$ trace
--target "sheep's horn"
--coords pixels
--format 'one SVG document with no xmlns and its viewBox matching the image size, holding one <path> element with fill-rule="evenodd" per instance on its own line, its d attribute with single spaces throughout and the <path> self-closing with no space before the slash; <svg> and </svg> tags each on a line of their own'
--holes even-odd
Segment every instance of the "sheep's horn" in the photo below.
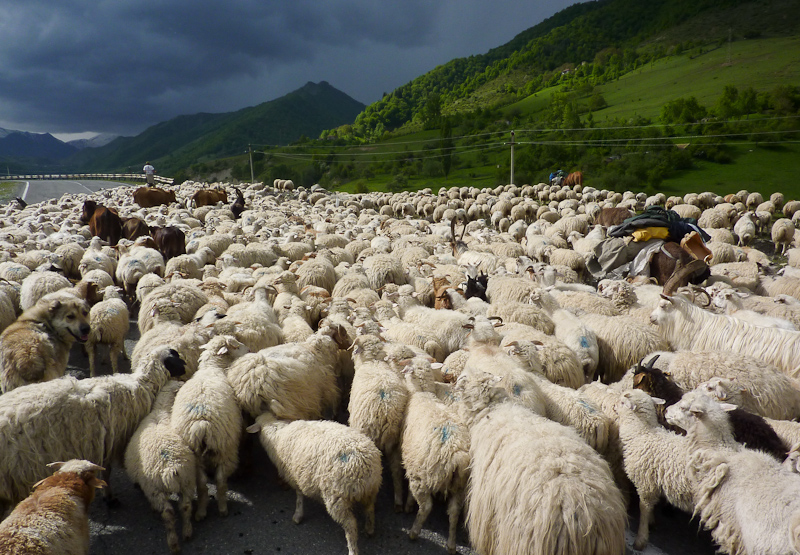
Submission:
<svg viewBox="0 0 800 555">
<path fill-rule="evenodd" d="M 661 355 L 657 354 L 645 365 L 645 368 L 650 369 L 652 369 L 655 363 L 660 356 Z M 640 367 L 641 365 L 641 360 L 640 362 Z"/>
<path fill-rule="evenodd" d="M 707 267 L 706 263 L 703 260 L 695 259 L 684 266 L 676 267 L 672 274 L 664 285 L 663 289 L 663 293 L 668 296 L 672 296 L 679 287 L 688 283 L 688 281 L 692 274 Z"/>
</svg>

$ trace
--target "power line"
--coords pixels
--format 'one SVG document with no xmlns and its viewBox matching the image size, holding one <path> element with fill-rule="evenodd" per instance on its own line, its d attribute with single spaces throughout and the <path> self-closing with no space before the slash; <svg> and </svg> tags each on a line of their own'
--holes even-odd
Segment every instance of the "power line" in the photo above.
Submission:
<svg viewBox="0 0 800 555">
<path fill-rule="evenodd" d="M 795 120 L 800 119 L 800 115 L 788 115 L 754 119 L 719 120 L 673 124 L 658 124 L 615 126 L 581 127 L 575 128 L 547 128 L 515 129 L 517 134 L 568 132 L 589 132 L 615 130 L 654 129 L 672 127 L 693 127 L 717 125 L 749 124 L 783 120 Z M 378 143 L 361 143 L 363 144 L 340 145 L 283 145 L 253 144 L 252 146 L 287 149 L 320 148 L 329 150 L 338 149 L 368 148 L 378 146 Z M 385 145 L 405 145 L 424 144 L 440 142 L 442 138 L 434 138 L 411 141 L 388 141 L 380 144 Z M 499 131 L 457 136 L 451 140 L 471 139 L 501 135 L 505 135 L 508 131 Z"/>
</svg>

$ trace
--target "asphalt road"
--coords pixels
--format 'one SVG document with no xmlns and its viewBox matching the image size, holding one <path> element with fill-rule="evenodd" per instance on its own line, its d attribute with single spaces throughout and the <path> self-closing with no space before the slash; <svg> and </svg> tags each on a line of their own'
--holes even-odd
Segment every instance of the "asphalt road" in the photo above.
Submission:
<svg viewBox="0 0 800 555">
<path fill-rule="evenodd" d="M 343 529 L 330 518 L 322 504 L 310 500 L 306 501 L 304 522 L 296 526 L 291 519 L 295 504 L 295 493 L 280 482 L 275 469 L 259 444 L 255 443 L 244 461 L 249 461 L 229 482 L 229 516 L 224 518 L 218 514 L 212 485 L 208 516 L 203 522 L 195 523 L 193 540 L 182 543 L 184 554 L 228 555 L 232 554 L 255 555 L 289 554 L 344 555 L 347 551 Z M 123 470 L 115 467 L 111 481 L 119 504 L 109 507 L 99 494 L 90 509 L 91 555 L 118 555 L 123 554 L 152 555 L 168 553 L 165 530 L 158 514 L 152 511 L 142 492 L 128 479 Z M 416 543 L 408 539 L 407 532 L 414 520 L 414 514 L 394 513 L 390 478 L 385 472 L 376 507 L 376 534 L 370 538 L 363 533 L 363 518 L 359 515 L 359 551 L 363 555 L 440 555 L 444 553 L 448 527 L 445 504 L 438 500 Z M 716 552 L 709 535 L 687 514 L 662 504 L 657 507 L 648 548 L 642 552 L 651 555 L 711 555 Z M 114 182 L 88 181 L 38 181 L 31 184 L 27 198 L 30 203 L 59 197 L 65 193 L 89 192 L 120 185 Z M 77 345 L 72 350 L 68 371 L 79 376 L 88 376 L 88 360 Z M 630 546 L 637 526 L 638 503 L 635 497 L 630 502 L 628 541 Z M 461 525 L 458 534 L 458 553 L 472 555 L 466 529 Z M 136 320 L 132 319 L 125 350 L 130 353 L 139 337 Z M 106 351 L 100 350 L 101 374 L 110 372 Z M 122 371 L 130 371 L 129 362 L 121 360 Z"/>
<path fill-rule="evenodd" d="M 18 196 L 30 204 L 36 203 L 48 200 L 52 198 L 59 198 L 64 194 L 90 194 L 104 189 L 118 187 L 122 183 L 113 181 L 91 180 L 33 180 L 20 183 L 15 196 Z"/>
</svg>

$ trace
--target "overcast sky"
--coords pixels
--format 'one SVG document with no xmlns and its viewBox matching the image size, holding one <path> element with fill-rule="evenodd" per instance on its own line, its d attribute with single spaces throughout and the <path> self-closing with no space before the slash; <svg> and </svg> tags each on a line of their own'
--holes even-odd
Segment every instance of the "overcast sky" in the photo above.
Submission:
<svg viewBox="0 0 800 555">
<path fill-rule="evenodd" d="M 232 111 L 278 98 L 310 82 L 326 81 L 365 105 L 452 58 L 484 53 L 578 0 L 436 0 L 375 1 L 371 0 L 35 0 L 0 0 L 0 128 L 49 133 L 65 139 L 97 133 L 135 135 L 152 125 L 183 114 Z"/>
</svg>

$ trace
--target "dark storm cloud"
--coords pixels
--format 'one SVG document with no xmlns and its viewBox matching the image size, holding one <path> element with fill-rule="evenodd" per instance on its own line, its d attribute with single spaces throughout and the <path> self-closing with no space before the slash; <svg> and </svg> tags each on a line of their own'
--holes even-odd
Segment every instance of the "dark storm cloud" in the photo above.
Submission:
<svg viewBox="0 0 800 555">
<path fill-rule="evenodd" d="M 515 34 L 571 3 L 567 2 L 541 9 L 519 0 L 478 0 L 379 2 L 372 0 L 279 1 L 251 0 L 113 0 L 30 0 L 0 6 L 0 126 L 33 131 L 69 132 L 96 131 L 136 134 L 146 127 L 181 114 L 230 111 L 276 98 L 311 81 L 325 80 L 362 102 L 372 102 L 388 91 L 454 57 L 482 53 L 511 39 Z"/>
</svg>

